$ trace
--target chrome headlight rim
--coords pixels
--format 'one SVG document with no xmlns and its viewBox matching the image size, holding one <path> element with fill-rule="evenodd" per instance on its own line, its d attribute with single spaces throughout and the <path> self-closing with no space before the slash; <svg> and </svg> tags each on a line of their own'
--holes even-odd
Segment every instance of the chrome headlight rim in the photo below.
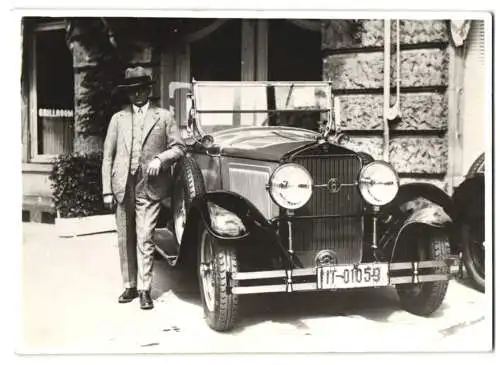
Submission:
<svg viewBox="0 0 500 365">
<path fill-rule="evenodd" d="M 400 179 L 398 174 L 393 166 L 389 163 L 385 161 L 379 160 L 375 160 L 362 167 L 359 174 L 358 179 L 358 187 L 363 199 L 371 205 L 376 206 L 384 206 L 388 204 L 394 200 L 397 195 L 399 191 L 400 185 Z M 373 166 L 383 166 L 383 168 L 388 168 L 392 172 L 394 176 L 394 180 L 396 187 L 396 189 L 391 199 L 385 199 L 387 200 L 382 202 L 378 201 L 375 201 L 368 196 L 366 191 L 363 187 L 365 183 L 362 180 L 364 175 L 368 169 L 373 168 Z"/>
<path fill-rule="evenodd" d="M 304 206 L 310 199 L 312 195 L 313 181 L 312 177 L 307 169 L 299 164 L 290 162 L 290 163 L 287 162 L 277 167 L 272 173 L 269 179 L 267 187 L 268 192 L 273 202 L 281 208 L 289 210 L 295 210 L 300 208 Z M 306 199 L 299 205 L 293 207 L 287 206 L 283 204 L 275 197 L 274 190 L 273 181 L 278 173 L 282 171 L 282 170 L 288 168 L 295 168 L 301 170 L 307 176 L 308 180 L 309 191 Z"/>
</svg>

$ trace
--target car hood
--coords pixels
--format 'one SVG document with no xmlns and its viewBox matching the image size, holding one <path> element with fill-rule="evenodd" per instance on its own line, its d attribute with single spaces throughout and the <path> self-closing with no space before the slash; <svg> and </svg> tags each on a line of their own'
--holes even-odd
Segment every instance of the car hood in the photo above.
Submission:
<svg viewBox="0 0 500 365">
<path fill-rule="evenodd" d="M 288 127 L 243 127 L 217 132 L 213 134 L 216 143 L 221 149 L 221 155 L 226 156 L 269 161 L 280 161 L 283 156 L 290 152 L 315 143 L 320 135 L 319 133 L 304 129 Z M 349 150 L 339 147 L 339 153 L 349 152 Z"/>
</svg>

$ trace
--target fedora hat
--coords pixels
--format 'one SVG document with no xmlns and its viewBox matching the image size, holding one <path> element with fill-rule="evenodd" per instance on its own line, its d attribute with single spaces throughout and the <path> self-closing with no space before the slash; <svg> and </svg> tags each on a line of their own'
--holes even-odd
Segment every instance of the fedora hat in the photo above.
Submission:
<svg viewBox="0 0 500 365">
<path fill-rule="evenodd" d="M 143 86 L 147 86 L 153 84 L 151 76 L 149 76 L 144 68 L 140 66 L 135 67 L 130 67 L 126 69 L 124 81 L 117 88 L 134 88 Z"/>
</svg>

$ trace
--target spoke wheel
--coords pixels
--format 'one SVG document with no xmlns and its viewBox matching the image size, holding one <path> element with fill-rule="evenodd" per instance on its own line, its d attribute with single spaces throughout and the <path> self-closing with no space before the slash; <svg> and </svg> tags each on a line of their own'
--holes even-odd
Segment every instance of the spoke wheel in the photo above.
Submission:
<svg viewBox="0 0 500 365">
<path fill-rule="evenodd" d="M 213 312 L 215 307 L 215 276 L 214 267 L 215 259 L 214 255 L 213 248 L 211 241 L 206 239 L 207 232 L 206 231 L 202 234 L 204 235 L 201 242 L 200 254 L 199 273 L 201 282 L 202 294 L 208 311 Z"/>
<path fill-rule="evenodd" d="M 198 254 L 198 273 L 202 303 L 207 324 L 213 329 L 217 331 L 227 331 L 233 328 L 237 320 L 239 305 L 238 296 L 231 293 L 229 278 L 229 274 L 237 272 L 238 268 L 238 262 L 235 247 L 221 244 L 217 239 L 213 237 L 204 229 L 200 239 Z"/>
</svg>

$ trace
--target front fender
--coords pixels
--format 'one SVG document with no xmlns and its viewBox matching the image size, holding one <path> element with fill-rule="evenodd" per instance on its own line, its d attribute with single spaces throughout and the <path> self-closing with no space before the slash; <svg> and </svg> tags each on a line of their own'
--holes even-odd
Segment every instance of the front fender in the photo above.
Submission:
<svg viewBox="0 0 500 365">
<path fill-rule="evenodd" d="M 196 196 L 191 203 L 187 217 L 186 225 L 182 239 L 181 246 L 182 247 L 198 240 L 200 221 L 212 236 L 224 241 L 246 241 L 248 237 L 258 233 L 262 233 L 266 235 L 276 235 L 276 229 L 260 212 L 249 200 L 238 194 L 228 191 L 212 191 L 202 195 Z"/>
<path fill-rule="evenodd" d="M 194 198 L 190 206 L 181 244 L 180 258 L 196 251 L 194 247 L 197 243 L 201 234 L 200 229 L 205 228 L 210 234 L 223 242 L 229 243 L 266 242 L 276 240 L 276 229 L 260 212 L 251 202 L 237 193 L 226 191 L 212 191 Z"/>
<path fill-rule="evenodd" d="M 391 227 L 395 233 L 393 241 L 389 246 L 391 249 L 390 257 L 392 262 L 397 248 L 400 244 L 400 238 L 409 227 L 419 224 L 448 232 L 453 222 L 451 218 L 442 207 L 431 203 L 427 205 L 427 206 L 413 212 L 405 219 L 401 221 L 393 227 Z"/>
<path fill-rule="evenodd" d="M 256 230 L 274 230 L 272 225 L 249 200 L 236 193 L 227 191 L 214 191 L 195 198 L 192 203 L 191 207 L 197 211 L 209 233 L 215 237 L 222 240 L 240 240 L 245 238 Z"/>
<path fill-rule="evenodd" d="M 409 226 L 415 224 L 422 224 L 439 229 L 450 229 L 452 223 L 455 218 L 455 208 L 452 200 L 448 195 L 438 188 L 432 185 L 423 183 L 414 183 L 402 186 L 395 200 L 381 210 L 379 217 L 380 226 L 379 245 L 388 256 L 392 255 L 398 239 L 403 230 Z"/>
<path fill-rule="evenodd" d="M 444 228 L 448 226 L 452 223 L 451 217 L 446 213 L 442 207 L 434 204 L 430 204 L 424 208 L 414 212 L 407 218 L 401 229 L 404 229 L 407 225 L 416 223 L 420 223 L 424 224 L 438 228 Z"/>
<path fill-rule="evenodd" d="M 448 216 L 449 215 L 453 220 L 455 213 L 455 207 L 452 198 L 442 190 L 434 185 L 427 183 L 409 183 L 401 186 L 395 199 L 390 204 L 383 208 L 382 213 L 396 210 L 403 211 L 411 209 L 414 209 L 412 202 L 419 201 L 426 201 L 442 207 Z"/>
</svg>

